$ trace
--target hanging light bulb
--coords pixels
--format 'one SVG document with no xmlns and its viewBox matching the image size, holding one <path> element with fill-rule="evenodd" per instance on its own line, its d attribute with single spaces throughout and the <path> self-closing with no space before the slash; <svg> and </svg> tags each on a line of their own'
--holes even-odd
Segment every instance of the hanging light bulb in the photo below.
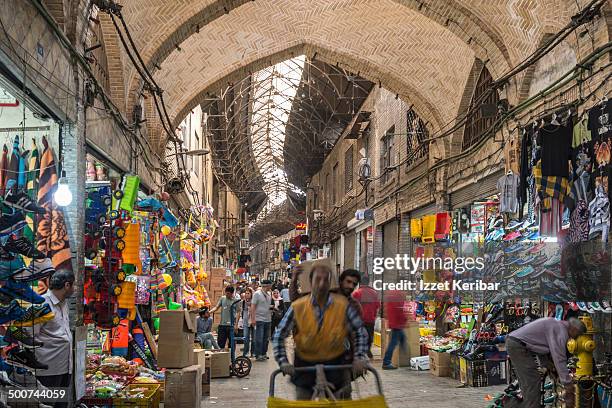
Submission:
<svg viewBox="0 0 612 408">
<path fill-rule="evenodd" d="M 54 200 L 58 206 L 64 207 L 70 205 L 73 197 L 66 180 L 65 175 L 65 171 L 62 171 L 62 174 L 57 184 L 57 188 L 53 195 Z"/>
</svg>

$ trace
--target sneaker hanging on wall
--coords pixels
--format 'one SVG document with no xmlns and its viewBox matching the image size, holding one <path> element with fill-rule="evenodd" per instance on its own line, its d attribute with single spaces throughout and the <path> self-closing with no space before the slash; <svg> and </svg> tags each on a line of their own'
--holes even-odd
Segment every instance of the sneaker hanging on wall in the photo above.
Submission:
<svg viewBox="0 0 612 408">
<path fill-rule="evenodd" d="M 30 370 L 44 370 L 48 369 L 48 365 L 41 363 L 37 361 L 33 352 L 27 349 L 23 348 L 15 347 L 7 353 L 7 357 L 6 362 L 11 366 L 24 368 Z"/>
<path fill-rule="evenodd" d="M 53 274 L 55 270 L 49 257 L 44 259 L 33 259 L 29 266 L 23 268 L 11 277 L 11 279 L 17 282 L 29 282 L 45 278 Z"/>
<path fill-rule="evenodd" d="M 10 326 L 7 330 L 5 335 L 4 340 L 10 343 L 18 343 L 25 347 L 32 348 L 39 347 L 43 346 L 43 343 L 35 339 L 32 333 L 28 333 L 27 331 L 22 328 L 14 326 Z"/>
<path fill-rule="evenodd" d="M 45 302 L 45 299 L 34 291 L 30 286 L 24 283 L 16 282 L 9 280 L 7 280 L 5 285 L 0 288 L 0 294 L 4 295 L 9 296 L 14 299 L 20 299 L 35 304 L 40 304 Z"/>
<path fill-rule="evenodd" d="M 10 189 L 7 193 L 4 199 L 4 204 L 8 206 L 19 210 L 41 214 L 45 214 L 46 209 L 35 204 L 25 192 L 21 190 Z"/>
<path fill-rule="evenodd" d="M 20 254 L 33 259 L 42 259 L 47 258 L 45 254 L 35 248 L 30 241 L 23 237 L 15 238 L 11 236 L 8 240 L 4 246 L 4 251 Z"/>
<path fill-rule="evenodd" d="M 20 212 L 16 212 L 13 214 L 5 214 L 0 217 L 0 237 L 4 237 L 10 235 L 19 231 L 24 228 L 27 224 L 22 213 Z"/>
</svg>

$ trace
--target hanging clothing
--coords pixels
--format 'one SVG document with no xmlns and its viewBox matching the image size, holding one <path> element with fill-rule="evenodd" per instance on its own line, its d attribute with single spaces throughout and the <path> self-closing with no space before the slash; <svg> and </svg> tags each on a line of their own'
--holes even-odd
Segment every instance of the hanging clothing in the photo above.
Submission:
<svg viewBox="0 0 612 408">
<path fill-rule="evenodd" d="M 49 146 L 47 140 L 43 137 L 42 142 L 44 147 L 40 162 L 40 166 L 39 181 L 40 187 L 38 191 L 38 205 L 47 209 L 46 213 L 38 216 L 37 241 L 37 249 L 46 254 L 52 259 L 53 266 L 56 270 L 63 269 L 72 271 L 71 253 L 67 228 L 62 210 L 58 208 L 53 199 L 53 193 L 57 185 L 58 180 L 53 151 Z"/>
<path fill-rule="evenodd" d="M 563 204 L 556 198 L 546 198 L 548 203 L 546 210 L 542 205 L 540 212 L 540 235 L 543 236 L 556 237 L 561 230 L 562 226 L 564 208 Z"/>
<path fill-rule="evenodd" d="M 15 136 L 13 144 L 13 148 L 10 156 L 6 178 L 5 192 L 10 189 L 17 186 L 19 170 L 20 153 L 19 146 L 19 136 Z"/>
<path fill-rule="evenodd" d="M 589 232 L 589 210 L 587 204 L 584 200 L 579 200 L 576 205 L 576 207 L 572 213 L 570 219 L 570 226 L 568 236 L 568 241 L 573 243 L 584 242 L 588 240 Z"/>
<path fill-rule="evenodd" d="M 8 172 L 8 147 L 4 143 L 2 157 L 0 161 L 0 193 L 3 197 L 5 194 L 6 180 Z"/>
<path fill-rule="evenodd" d="M 538 130 L 539 140 L 539 144 L 542 148 L 541 152 L 542 172 L 542 176 L 549 176 L 568 177 L 569 167 L 569 161 L 571 157 L 572 133 L 573 131 L 571 123 L 555 125 L 551 123 L 543 126 Z"/>
<path fill-rule="evenodd" d="M 518 194 L 519 184 L 520 180 L 518 175 L 512 172 L 510 172 L 499 179 L 497 183 L 497 188 L 499 193 L 500 201 L 499 211 L 505 213 L 516 213 L 519 207 Z"/>
<path fill-rule="evenodd" d="M 572 148 L 576 148 L 583 144 L 588 144 L 592 139 L 590 130 L 588 126 L 588 115 L 585 115 L 575 123 L 573 130 Z"/>
<path fill-rule="evenodd" d="M 545 199 L 550 197 L 555 198 L 562 202 L 569 193 L 569 181 L 566 177 L 552 176 L 542 176 L 541 162 L 537 162 L 533 169 L 533 173 L 536 190 L 541 200 L 545 202 L 542 208 L 543 210 L 547 210 L 549 206 Z"/>
<path fill-rule="evenodd" d="M 609 101 L 603 101 L 599 104 L 594 106 L 589 110 L 587 127 L 591 133 L 592 139 L 597 140 L 610 139 L 612 136 L 612 103 Z"/>
<path fill-rule="evenodd" d="M 520 156 L 520 171 L 519 192 L 518 196 L 519 200 L 519 218 L 523 219 L 523 207 L 528 201 L 528 178 L 531 174 L 531 167 L 530 163 L 531 151 L 531 146 L 532 128 L 523 129 L 521 141 Z"/>
<path fill-rule="evenodd" d="M 510 138 L 504 147 L 505 172 L 511 171 L 516 174 L 520 174 L 520 154 L 519 147 L 520 143 L 518 137 L 515 136 Z"/>
<path fill-rule="evenodd" d="M 609 200 L 602 186 L 601 185 L 596 188 L 596 194 L 594 199 L 589 204 L 589 232 L 590 236 L 600 233 L 602 234 L 602 241 L 607 243 L 607 238 L 610 226 L 610 215 Z"/>
</svg>

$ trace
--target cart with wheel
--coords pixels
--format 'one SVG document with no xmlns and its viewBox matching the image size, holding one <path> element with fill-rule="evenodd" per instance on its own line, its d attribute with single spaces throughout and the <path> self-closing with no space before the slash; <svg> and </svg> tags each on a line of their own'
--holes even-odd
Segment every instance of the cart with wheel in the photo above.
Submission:
<svg viewBox="0 0 612 408">
<path fill-rule="evenodd" d="M 237 300 L 232 303 L 231 309 L 230 332 L 229 345 L 230 343 L 230 355 L 231 359 L 230 374 L 239 378 L 246 377 L 251 372 L 252 362 L 247 356 L 236 356 L 235 353 L 236 346 L 235 345 L 237 340 L 241 340 L 244 341 L 244 337 L 236 337 L 234 333 L 235 323 L 235 313 L 237 305 L 241 300 Z"/>
<path fill-rule="evenodd" d="M 368 364 L 367 371 L 373 374 L 377 389 L 377 394 L 375 395 L 355 400 L 337 400 L 327 381 L 325 375 L 325 371 L 339 370 L 348 370 L 352 369 L 352 365 L 318 365 L 310 367 L 298 367 L 294 368 L 296 373 L 316 372 L 316 381 L 314 389 L 314 393 L 311 400 L 298 401 L 283 399 L 275 396 L 275 380 L 278 374 L 282 373 L 280 369 L 275 370 L 270 377 L 270 381 L 269 396 L 267 404 L 267 408 L 307 408 L 326 407 L 349 408 L 388 408 L 383 394 L 381 378 L 376 370 Z"/>
</svg>

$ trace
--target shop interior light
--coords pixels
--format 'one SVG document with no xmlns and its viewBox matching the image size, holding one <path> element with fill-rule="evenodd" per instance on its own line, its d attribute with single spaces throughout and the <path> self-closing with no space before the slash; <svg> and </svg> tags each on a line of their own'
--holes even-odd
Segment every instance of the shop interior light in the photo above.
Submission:
<svg viewBox="0 0 612 408">
<path fill-rule="evenodd" d="M 65 172 L 62 171 L 62 176 L 58 181 L 56 190 L 53 195 L 54 200 L 58 206 L 64 207 L 70 205 L 72 201 L 73 197 L 68 185 L 67 181 L 65 177 Z"/>
</svg>

